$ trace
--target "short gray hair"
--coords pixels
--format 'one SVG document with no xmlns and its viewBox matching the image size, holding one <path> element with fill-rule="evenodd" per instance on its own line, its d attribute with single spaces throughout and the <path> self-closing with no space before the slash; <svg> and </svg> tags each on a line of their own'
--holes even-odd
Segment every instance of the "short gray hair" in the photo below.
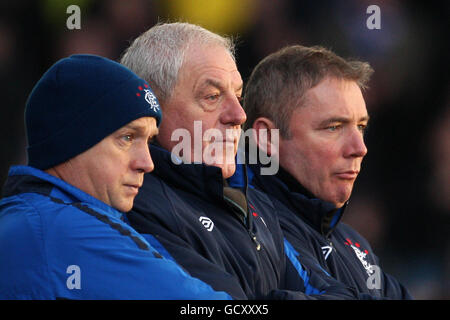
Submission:
<svg viewBox="0 0 450 320">
<path fill-rule="evenodd" d="M 294 110 L 303 105 L 306 91 L 314 87 L 327 77 L 355 81 L 362 90 L 366 88 L 373 71 L 368 63 L 355 60 L 347 60 L 320 46 L 306 47 L 298 45 L 286 47 L 264 58 L 254 69 L 247 83 L 244 96 L 244 109 L 247 115 L 247 121 L 244 128 L 251 128 L 255 120 L 260 117 L 265 117 L 271 120 L 280 131 L 282 137 L 289 139 L 291 135 L 289 125 L 289 121 Z"/>
<path fill-rule="evenodd" d="M 179 22 L 173 23 L 159 23 L 140 35 L 125 51 L 120 61 L 123 65 L 127 67 L 149 83 L 161 103 L 170 98 L 178 78 L 178 73 L 184 61 L 186 53 L 191 46 L 206 45 L 216 45 L 224 47 L 230 54 L 234 61 L 235 45 L 231 38 L 221 36 L 194 24 Z"/>
</svg>

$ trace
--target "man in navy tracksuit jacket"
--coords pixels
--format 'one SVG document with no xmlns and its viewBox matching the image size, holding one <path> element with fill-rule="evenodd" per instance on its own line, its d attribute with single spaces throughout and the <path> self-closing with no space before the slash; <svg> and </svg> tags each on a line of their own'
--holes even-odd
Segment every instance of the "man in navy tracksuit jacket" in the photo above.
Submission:
<svg viewBox="0 0 450 320">
<path fill-rule="evenodd" d="M 12 166 L 0 202 L 0 299 L 231 299 L 225 292 L 216 292 L 207 284 L 190 276 L 174 262 L 164 258 L 138 233 L 123 221 L 123 212 L 130 209 L 145 172 L 150 172 L 153 167 L 147 141 L 156 134 L 161 120 L 161 113 L 157 100 L 147 99 L 143 93 L 153 95 L 148 84 L 122 65 L 102 57 L 90 55 L 73 55 L 54 64 L 37 83 L 28 99 L 25 112 L 28 146 L 28 166 Z"/>
<path fill-rule="evenodd" d="M 323 271 L 313 272 L 304 268 L 284 240 L 273 206 L 266 196 L 255 190 L 243 191 L 227 186 L 226 180 L 235 172 L 235 158 L 241 125 L 246 119 L 240 101 L 243 83 L 233 56 L 231 41 L 198 26 L 186 23 L 157 24 L 137 38 L 126 51 L 121 61 L 152 84 L 161 103 L 165 119 L 160 128 L 156 143 L 150 148 L 155 165 L 154 173 L 145 175 L 144 184 L 135 201 L 133 210 L 127 214 L 130 225 L 141 233 L 163 256 L 174 260 L 181 265 L 193 276 L 211 285 L 213 289 L 226 292 L 236 299 L 254 299 L 357 298 L 355 292 L 336 282 Z"/>
<path fill-rule="evenodd" d="M 382 271 L 379 261 L 368 242 L 351 227 L 340 222 L 367 149 L 364 142 L 364 130 L 367 126 L 369 118 L 362 93 L 373 70 L 366 62 L 348 61 L 321 47 L 288 46 L 266 57 L 254 69 L 246 87 L 244 106 L 248 116 L 246 127 L 256 130 L 249 144 L 250 149 L 256 146 L 273 157 L 270 167 L 264 158 L 253 159 L 249 166 L 250 185 L 267 194 L 274 204 L 285 236 L 308 267 L 322 269 L 341 282 L 361 292 L 380 298 L 395 299 L 411 299 L 408 292 L 396 279 Z M 268 175 L 261 174 L 262 167 L 271 168 L 275 162 L 281 166 L 276 174 Z"/>
<path fill-rule="evenodd" d="M 338 283 L 319 268 L 312 270 L 304 268 L 302 258 L 297 256 L 290 244 L 285 241 L 277 218 L 274 214 L 275 208 L 267 196 L 254 188 L 248 189 L 246 195 L 237 188 L 228 187 L 219 167 L 196 164 L 173 163 L 169 152 L 156 145 L 150 147 L 155 169 L 151 174 L 146 174 L 142 188 L 135 200 L 133 210 L 126 214 L 129 223 L 155 248 L 165 257 L 172 259 L 185 268 L 192 276 L 204 281 L 217 291 L 225 291 L 236 299 L 352 299 L 360 297 L 355 292 Z M 242 178 L 237 184 L 244 185 Z"/>
<path fill-rule="evenodd" d="M 249 165 L 250 188 L 255 188 L 264 192 L 273 203 L 286 239 L 290 242 L 305 267 L 314 270 L 324 270 L 339 281 L 355 289 L 359 292 L 368 294 L 375 297 L 393 299 L 407 299 L 411 298 L 407 290 L 394 278 L 380 269 L 380 263 L 366 239 L 348 225 L 340 221 L 347 205 L 337 209 L 330 203 L 316 198 L 288 173 L 282 167 L 276 175 L 260 175 L 261 165 Z M 239 183 L 231 182 L 230 184 L 238 186 Z"/>
</svg>

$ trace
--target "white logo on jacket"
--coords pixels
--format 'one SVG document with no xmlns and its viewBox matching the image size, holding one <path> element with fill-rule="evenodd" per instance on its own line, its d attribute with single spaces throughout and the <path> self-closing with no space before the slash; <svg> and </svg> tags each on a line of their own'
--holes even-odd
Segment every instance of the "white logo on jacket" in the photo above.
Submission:
<svg viewBox="0 0 450 320">
<path fill-rule="evenodd" d="M 361 246 L 358 242 L 353 243 L 348 237 L 344 243 L 353 249 L 353 250 L 365 269 L 369 277 L 366 281 L 367 289 L 381 289 L 381 269 L 376 265 L 372 265 L 368 260 L 369 250 L 361 248 Z"/>
<path fill-rule="evenodd" d="M 368 251 L 366 250 L 362 251 L 359 244 L 357 243 L 353 244 L 348 238 L 345 244 L 351 247 L 362 264 L 366 271 L 369 276 L 373 274 L 374 273 L 374 269 L 372 264 L 370 264 L 367 260 Z"/>
<path fill-rule="evenodd" d="M 353 245 L 350 245 L 351 247 L 354 251 L 356 255 L 361 262 L 366 271 L 369 276 L 374 272 L 373 267 L 366 259 L 367 255 L 368 254 L 364 252 L 360 250 L 360 249 Z"/>
<path fill-rule="evenodd" d="M 199 220 L 202 224 L 207 230 L 207 231 L 211 232 L 212 231 L 214 227 L 214 223 L 210 218 L 203 216 L 202 215 L 199 219 Z"/>
<path fill-rule="evenodd" d="M 324 256 L 324 257 L 326 261 L 329 255 L 330 255 L 333 250 L 333 247 L 329 246 L 323 246 L 321 247 L 322 251 L 322 252 Z"/>
</svg>

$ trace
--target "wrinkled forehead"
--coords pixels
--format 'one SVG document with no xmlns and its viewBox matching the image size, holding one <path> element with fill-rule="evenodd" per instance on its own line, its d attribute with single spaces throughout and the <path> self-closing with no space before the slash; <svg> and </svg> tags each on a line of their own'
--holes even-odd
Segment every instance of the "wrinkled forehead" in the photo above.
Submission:
<svg viewBox="0 0 450 320">
<path fill-rule="evenodd" d="M 192 79 L 201 77 L 206 72 L 218 75 L 227 75 L 235 82 L 241 85 L 242 79 L 235 62 L 229 51 L 224 47 L 220 45 L 202 45 L 198 46 L 193 46 L 186 51 L 184 60 L 179 73 L 179 78 L 184 77 L 188 77 Z"/>
<path fill-rule="evenodd" d="M 304 106 L 333 110 L 341 108 L 349 108 L 359 113 L 367 113 L 365 101 L 360 88 L 355 81 L 342 79 L 327 78 L 305 92 Z"/>
<path fill-rule="evenodd" d="M 142 117 L 130 122 L 121 128 L 122 129 L 129 129 L 136 132 L 143 133 L 141 134 L 152 136 L 157 134 L 158 130 L 156 118 L 152 117 Z"/>
<path fill-rule="evenodd" d="M 336 122 L 349 123 L 354 123 L 369 122 L 369 117 L 365 102 L 360 89 L 356 82 L 344 80 L 344 82 L 338 81 L 328 81 L 319 83 L 318 85 L 308 90 L 305 94 L 301 105 L 294 109 L 290 119 L 290 130 L 292 127 L 293 123 L 298 124 L 299 122 L 315 126 L 322 126 L 326 123 Z"/>
</svg>

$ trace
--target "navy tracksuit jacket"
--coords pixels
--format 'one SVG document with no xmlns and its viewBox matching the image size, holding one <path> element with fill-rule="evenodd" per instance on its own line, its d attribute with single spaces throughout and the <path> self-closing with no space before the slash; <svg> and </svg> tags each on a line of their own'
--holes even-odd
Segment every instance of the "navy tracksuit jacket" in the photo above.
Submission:
<svg viewBox="0 0 450 320">
<path fill-rule="evenodd" d="M 280 167 L 279 172 L 275 175 L 260 175 L 260 165 L 248 165 L 249 185 L 266 193 L 275 206 L 285 237 L 291 244 L 302 260 L 306 267 L 323 269 L 340 282 L 354 288 L 359 292 L 383 299 L 408 299 L 412 298 L 405 287 L 390 275 L 383 272 L 378 259 L 367 240 L 352 228 L 340 221 L 346 206 L 337 210 L 333 204 L 315 198 L 290 175 Z"/>
<path fill-rule="evenodd" d="M 273 205 L 266 195 L 254 189 L 249 190 L 243 201 L 225 186 L 220 168 L 199 164 L 176 164 L 171 159 L 171 153 L 153 144 L 150 149 L 156 169 L 151 173 L 145 175 L 144 184 L 135 200 L 133 210 L 126 215 L 129 223 L 153 246 L 164 256 L 174 260 L 192 275 L 211 285 L 215 290 L 228 292 L 234 299 L 293 299 L 326 298 L 344 299 L 357 297 L 355 291 L 337 283 L 322 270 L 309 270 L 304 268 L 289 243 L 285 242 Z"/>
</svg>

